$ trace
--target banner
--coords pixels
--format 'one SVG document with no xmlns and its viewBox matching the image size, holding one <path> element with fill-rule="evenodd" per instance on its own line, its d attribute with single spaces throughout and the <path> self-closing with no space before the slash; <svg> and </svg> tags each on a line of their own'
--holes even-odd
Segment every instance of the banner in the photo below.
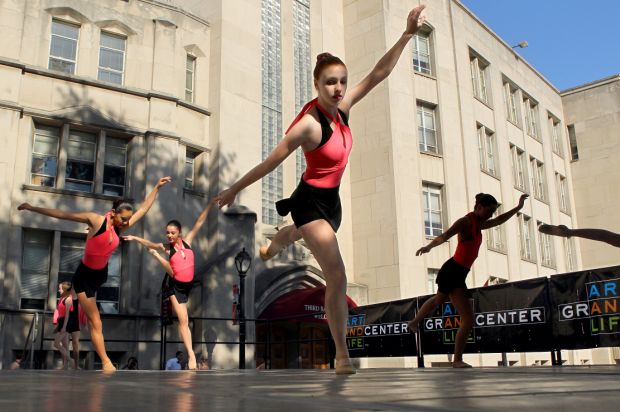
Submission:
<svg viewBox="0 0 620 412">
<path fill-rule="evenodd" d="M 350 309 L 347 327 L 347 345 L 351 357 L 380 357 L 403 356 L 417 356 L 417 350 L 415 336 L 407 329 L 407 322 L 413 318 L 415 312 L 417 298 L 401 300 L 365 306 Z"/>
<path fill-rule="evenodd" d="M 620 291 L 620 266 L 612 267 L 551 276 L 550 283 L 554 319 L 553 328 L 556 349 L 581 349 L 599 347 L 620 346 L 620 313 L 619 309 Z"/>
<path fill-rule="evenodd" d="M 470 290 L 471 294 L 470 303 L 474 313 L 474 327 L 468 338 L 465 351 L 469 353 L 483 352 L 487 353 L 541 351 L 549 351 L 553 349 L 553 340 L 547 278 L 533 279 L 474 289 Z M 421 350 L 424 354 L 453 354 L 456 335 L 461 323 L 460 315 L 450 301 L 438 306 L 435 312 L 426 317 L 420 325 L 422 343 Z M 419 307 L 432 296 L 418 297 Z"/>
</svg>

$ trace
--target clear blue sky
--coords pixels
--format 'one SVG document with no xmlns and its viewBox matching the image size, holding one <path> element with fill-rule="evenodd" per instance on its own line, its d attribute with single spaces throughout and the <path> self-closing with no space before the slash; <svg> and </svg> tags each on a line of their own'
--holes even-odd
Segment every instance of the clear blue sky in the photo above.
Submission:
<svg viewBox="0 0 620 412">
<path fill-rule="evenodd" d="M 620 0 L 592 0 L 588 1 L 566 0 L 461 0 L 461 2 L 510 45 L 515 45 L 523 40 L 529 41 L 529 48 L 515 50 L 556 87 L 561 90 L 620 73 Z"/>
</svg>

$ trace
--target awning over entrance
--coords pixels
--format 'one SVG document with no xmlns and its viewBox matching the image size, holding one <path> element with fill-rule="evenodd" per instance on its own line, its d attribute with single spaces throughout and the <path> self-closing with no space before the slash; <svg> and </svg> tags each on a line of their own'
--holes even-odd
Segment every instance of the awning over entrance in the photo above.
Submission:
<svg viewBox="0 0 620 412">
<path fill-rule="evenodd" d="M 287 320 L 302 322 L 317 322 L 326 323 L 327 321 L 324 314 L 311 315 L 311 314 L 324 311 L 325 301 L 325 287 L 300 289 L 289 292 L 279 297 L 266 308 L 257 319 L 276 319 L 287 318 Z M 349 308 L 357 307 L 357 304 L 347 295 L 347 303 Z"/>
</svg>

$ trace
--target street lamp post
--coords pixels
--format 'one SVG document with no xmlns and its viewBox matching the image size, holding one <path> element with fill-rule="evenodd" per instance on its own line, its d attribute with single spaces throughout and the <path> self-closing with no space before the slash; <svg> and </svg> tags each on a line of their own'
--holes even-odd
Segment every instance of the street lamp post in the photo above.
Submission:
<svg viewBox="0 0 620 412">
<path fill-rule="evenodd" d="M 239 301 L 237 306 L 239 315 L 238 317 L 239 321 L 239 369 L 245 369 L 245 352 L 246 330 L 244 299 L 244 286 L 245 278 L 251 264 L 251 256 L 246 251 L 244 247 L 243 250 L 236 255 L 235 260 L 235 266 L 238 273 L 240 281 L 239 288 Z"/>
</svg>

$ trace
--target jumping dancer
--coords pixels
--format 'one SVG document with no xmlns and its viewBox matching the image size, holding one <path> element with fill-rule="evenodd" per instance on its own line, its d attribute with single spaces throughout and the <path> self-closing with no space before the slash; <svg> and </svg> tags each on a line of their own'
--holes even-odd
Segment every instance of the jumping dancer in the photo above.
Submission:
<svg viewBox="0 0 620 412">
<path fill-rule="evenodd" d="M 460 316 L 461 323 L 455 339 L 454 359 L 452 366 L 456 368 L 467 368 L 472 366 L 464 362 L 462 358 L 468 336 L 473 326 L 473 311 L 469 301 L 469 292 L 465 283 L 467 275 L 477 256 L 482 240 L 481 230 L 492 228 L 506 222 L 522 208 L 528 195 L 524 194 L 520 197 L 518 205 L 509 211 L 491 219 L 499 205 L 495 198 L 489 194 L 480 193 L 476 196 L 474 211 L 459 219 L 446 231 L 431 241 L 428 245 L 421 248 L 416 252 L 416 257 L 427 253 L 433 248 L 447 241 L 454 235 L 458 234 L 458 243 L 455 255 L 443 264 L 437 276 L 438 293 L 424 303 L 413 320 L 408 323 L 410 332 L 415 333 L 420 322 L 439 305 L 450 300 Z"/>
<path fill-rule="evenodd" d="M 587 228 L 581 229 L 570 229 L 564 225 L 553 225 L 543 224 L 538 227 L 539 232 L 551 235 L 570 238 L 571 237 L 579 237 L 592 240 L 604 242 L 616 247 L 620 247 L 620 234 L 609 231 L 608 230 Z"/>
<path fill-rule="evenodd" d="M 91 341 L 102 363 L 103 371 L 112 371 L 116 369 L 107 355 L 105 347 L 100 316 L 96 301 L 96 293 L 100 286 L 106 282 L 108 269 L 108 260 L 119 245 L 119 232 L 135 225 L 150 209 L 160 188 L 171 181 L 171 177 L 162 177 L 157 183 L 138 210 L 134 212 L 134 208 L 132 204 L 120 199 L 114 202 L 112 209 L 103 215 L 93 212 L 68 212 L 57 209 L 43 208 L 24 203 L 18 206 L 18 210 L 26 210 L 63 220 L 69 220 L 87 224 L 89 228 L 84 255 L 72 279 L 72 284 L 80 305 L 87 315 L 90 327 Z"/>
<path fill-rule="evenodd" d="M 198 217 L 193 227 L 187 234 L 183 236 L 181 223 L 177 220 L 171 220 L 166 227 L 166 237 L 168 242 L 166 246 L 161 243 L 157 243 L 135 236 L 125 236 L 124 240 L 135 241 L 148 248 L 150 253 L 157 259 L 167 272 L 167 276 L 171 277 L 170 281 L 171 291 L 170 300 L 178 319 L 178 329 L 188 354 L 188 369 L 195 370 L 197 366 L 195 354 L 193 350 L 191 333 L 189 326 L 187 304 L 195 273 L 194 258 L 194 253 L 191 247 L 192 241 L 205 222 L 209 211 L 215 202 L 211 201 Z M 159 252 L 167 254 L 168 260 L 161 256 Z"/>
<path fill-rule="evenodd" d="M 291 213 L 294 224 L 279 231 L 269 247 L 261 250 L 261 258 L 267 259 L 273 256 L 289 243 L 303 238 L 321 267 L 326 279 L 325 304 L 328 322 L 336 347 L 336 374 L 356 373 L 349 357 L 345 336 L 348 311 L 346 300 L 347 281 L 344 265 L 335 235 L 341 223 L 341 205 L 339 195 L 339 185 L 347 163 L 353 139 L 347 122 L 351 108 L 390 74 L 407 44 L 425 21 L 420 15 L 425 6 L 420 4 L 409 13 L 405 31 L 390 50 L 383 56 L 367 76 L 347 93 L 347 70 L 345 64 L 338 58 L 328 53 L 319 54 L 313 74 L 318 97 L 306 104 L 286 132 L 285 136 L 268 157 L 229 188 L 220 193 L 216 198 L 220 207 L 232 204 L 240 191 L 268 174 L 299 147 L 303 149 L 307 164 L 307 168 L 297 188 L 289 198 L 276 203 L 278 213 L 283 216 Z"/>
</svg>

